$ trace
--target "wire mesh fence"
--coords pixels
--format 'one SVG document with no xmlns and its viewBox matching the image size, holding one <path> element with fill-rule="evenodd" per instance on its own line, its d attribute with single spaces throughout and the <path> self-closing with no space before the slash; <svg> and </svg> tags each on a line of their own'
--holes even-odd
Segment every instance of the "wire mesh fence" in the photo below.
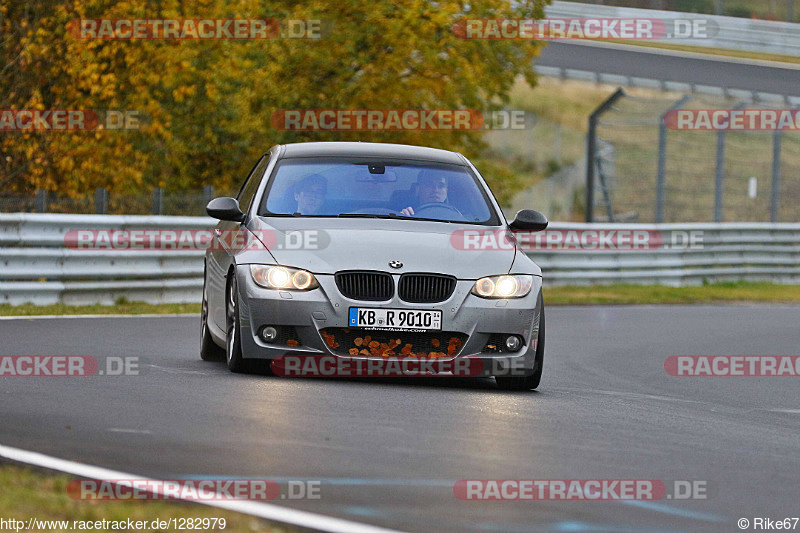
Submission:
<svg viewBox="0 0 800 533">
<path fill-rule="evenodd" d="M 782 139 L 781 162 L 781 178 L 778 197 L 778 219 L 785 222 L 798 221 L 800 216 L 800 134 L 784 135 Z"/>
<path fill-rule="evenodd" d="M 221 191 L 206 186 L 203 190 L 165 193 L 162 189 L 153 189 L 149 194 L 123 195 L 110 194 L 103 189 L 96 190 L 94 194 L 75 197 L 69 197 L 38 190 L 35 195 L 9 195 L 0 197 L 0 213 L 37 213 L 147 215 L 205 216 L 205 206 L 213 197 L 235 194 L 235 191 Z"/>
<path fill-rule="evenodd" d="M 24 196 L 17 195 L 11 196 L 0 197 L 0 213 L 27 212 L 36 212 L 35 203 L 35 198 L 30 196 Z"/>
<path fill-rule="evenodd" d="M 800 222 L 800 128 L 784 131 L 704 131 L 671 129 L 665 119 L 668 112 L 690 110 L 738 109 L 742 110 L 777 109 L 775 104 L 745 102 L 721 96 L 647 92 L 634 95 L 626 94 L 598 117 L 594 156 L 586 157 L 587 143 L 583 133 L 546 120 L 539 120 L 533 129 L 522 131 L 491 131 L 488 136 L 496 156 L 531 172 L 532 185 L 516 194 L 509 204 L 508 213 L 524 208 L 537 208 L 553 220 L 584 220 L 588 205 L 592 206 L 592 221 L 635 222 Z M 211 198 L 235 193 L 206 187 L 201 190 L 166 192 L 161 188 L 135 195 L 110 194 L 101 189 L 79 197 L 67 197 L 39 191 L 34 195 L 0 195 L 0 212 L 94 213 L 143 215 L 154 214 L 196 216 L 205 214 L 205 206 Z M 592 204 L 586 204 L 587 160 L 592 160 L 593 185 Z"/>
<path fill-rule="evenodd" d="M 742 102 L 731 98 L 697 95 L 688 96 L 665 94 L 659 97 L 624 96 L 600 117 L 597 130 L 597 149 L 595 155 L 594 219 L 621 222 L 800 222 L 800 131 L 760 131 L 676 129 L 667 127 L 665 118 L 669 110 L 758 110 L 775 108 L 760 103 Z"/>
</svg>

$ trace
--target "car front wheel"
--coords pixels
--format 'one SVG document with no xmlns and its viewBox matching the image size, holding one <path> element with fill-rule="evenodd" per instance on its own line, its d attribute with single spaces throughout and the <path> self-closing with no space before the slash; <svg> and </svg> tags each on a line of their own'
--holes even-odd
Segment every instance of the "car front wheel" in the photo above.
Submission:
<svg viewBox="0 0 800 533">
<path fill-rule="evenodd" d="M 544 306 L 542 306 L 539 329 L 537 340 L 537 346 L 535 358 L 535 368 L 534 373 L 529 376 L 519 377 L 496 377 L 497 387 L 503 390 L 526 391 L 536 389 L 539 385 L 542 377 L 545 345 L 545 319 Z"/>
<path fill-rule="evenodd" d="M 235 273 L 231 275 L 228 285 L 228 293 L 226 299 L 226 359 L 228 368 L 234 372 L 246 372 L 246 363 L 243 358 L 242 354 L 241 339 L 241 330 L 238 306 L 238 288 Z"/>
</svg>

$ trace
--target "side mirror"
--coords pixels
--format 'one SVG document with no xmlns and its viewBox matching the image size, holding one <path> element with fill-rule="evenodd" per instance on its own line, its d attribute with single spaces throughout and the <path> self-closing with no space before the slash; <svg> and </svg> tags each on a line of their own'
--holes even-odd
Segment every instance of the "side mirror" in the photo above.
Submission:
<svg viewBox="0 0 800 533">
<path fill-rule="evenodd" d="M 537 211 L 533 210 L 520 210 L 516 215 L 515 219 L 510 224 L 511 229 L 522 230 L 541 231 L 547 228 L 549 221 L 544 215 Z"/>
<path fill-rule="evenodd" d="M 220 197 L 212 200 L 207 204 L 206 209 L 208 215 L 214 218 L 225 221 L 242 222 L 245 217 L 240 208 L 238 202 L 235 198 L 227 197 Z"/>
</svg>

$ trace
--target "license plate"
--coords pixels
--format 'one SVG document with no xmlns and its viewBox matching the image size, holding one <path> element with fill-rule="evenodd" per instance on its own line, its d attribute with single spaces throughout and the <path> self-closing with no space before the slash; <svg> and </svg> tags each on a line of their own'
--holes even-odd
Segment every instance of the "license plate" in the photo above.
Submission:
<svg viewBox="0 0 800 533">
<path fill-rule="evenodd" d="M 363 328 L 410 330 L 441 330 L 442 310 L 417 310 L 374 308 L 362 308 L 350 307 L 349 312 L 349 326 Z"/>
</svg>

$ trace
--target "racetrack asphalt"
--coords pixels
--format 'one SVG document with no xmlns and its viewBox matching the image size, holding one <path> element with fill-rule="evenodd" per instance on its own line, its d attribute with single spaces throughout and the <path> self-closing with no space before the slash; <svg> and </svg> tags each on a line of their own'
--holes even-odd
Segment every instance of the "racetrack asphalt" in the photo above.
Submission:
<svg viewBox="0 0 800 533">
<path fill-rule="evenodd" d="M 800 96 L 800 66 L 776 63 L 764 63 L 718 56 L 702 56 L 635 46 L 589 43 L 550 42 L 536 61 L 536 65 L 547 66 L 676 82 L 793 96 Z"/>
<path fill-rule="evenodd" d="M 800 377 L 685 378 L 667 376 L 663 362 L 671 355 L 800 355 L 799 306 L 742 305 L 738 306 L 685 306 L 549 307 L 545 372 L 539 392 L 516 393 L 497 391 L 494 381 L 445 378 L 374 380 L 303 379 L 231 374 L 223 363 L 200 361 L 198 317 L 26 319 L 0 321 L 0 355 L 40 355 L 139 356 L 146 372 L 139 376 L 47 377 L 0 377 L 0 444 L 158 479 L 184 476 L 322 480 L 321 500 L 276 501 L 280 505 L 407 531 L 737 531 L 738 518 L 799 516 L 797 480 L 800 474 Z M 642 479 L 706 481 L 710 497 L 704 500 L 641 502 L 597 501 L 460 501 L 452 493 L 455 480 L 468 479 Z"/>
</svg>

